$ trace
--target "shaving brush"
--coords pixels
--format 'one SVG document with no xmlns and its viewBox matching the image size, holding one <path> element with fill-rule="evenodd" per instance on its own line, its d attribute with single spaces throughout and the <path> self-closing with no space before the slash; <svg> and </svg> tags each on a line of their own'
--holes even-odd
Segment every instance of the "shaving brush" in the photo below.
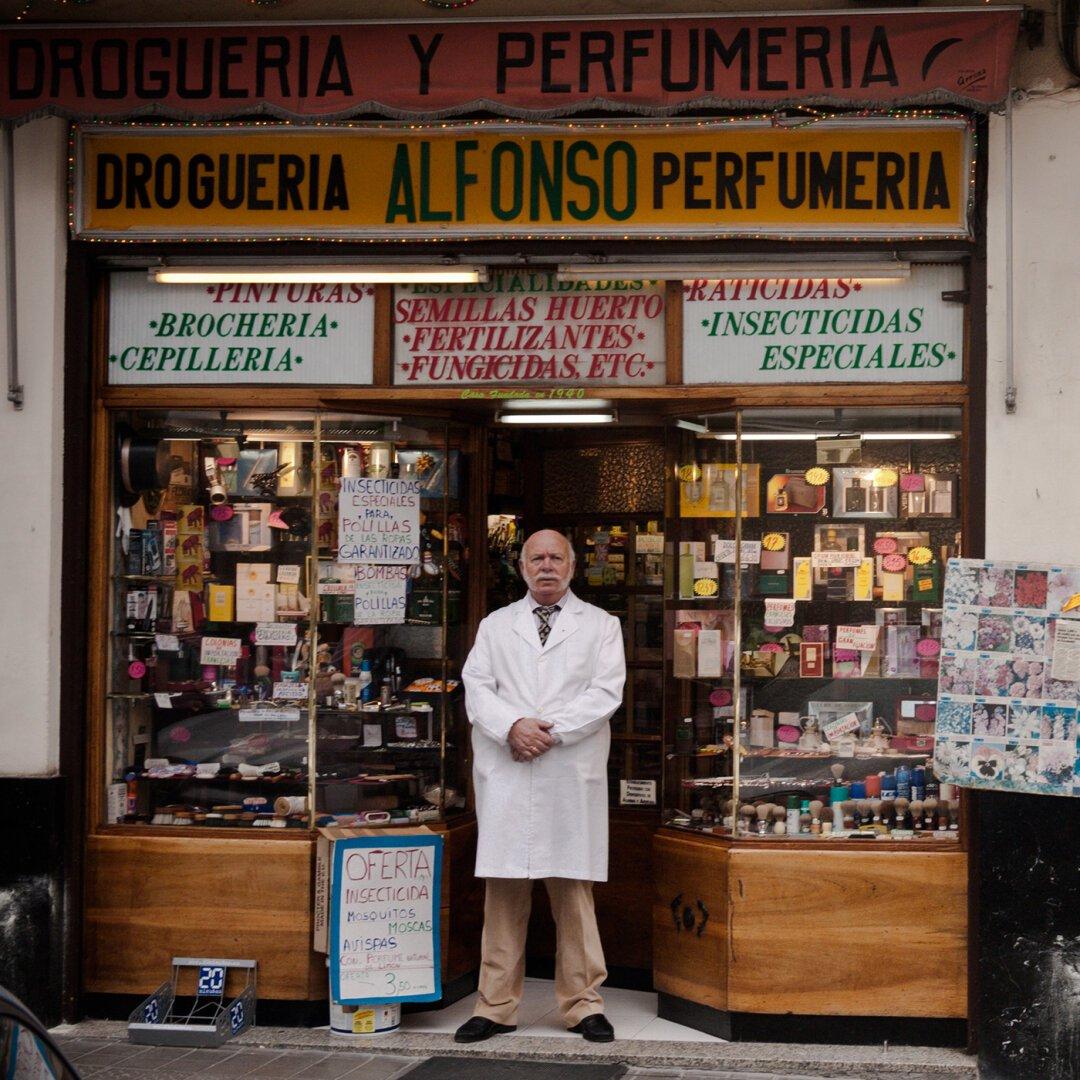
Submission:
<svg viewBox="0 0 1080 1080">
<path fill-rule="evenodd" d="M 869 799 L 872 817 L 872 825 L 876 830 L 880 830 L 881 824 L 881 819 L 882 799 L 878 798 Z"/>
<path fill-rule="evenodd" d="M 909 804 L 909 810 L 911 817 L 911 829 L 921 830 L 922 826 L 923 800 L 912 800 Z"/>
<path fill-rule="evenodd" d="M 871 823 L 872 817 L 871 801 L 866 799 L 861 799 L 856 802 L 858 813 L 858 817 L 857 826 L 866 825 Z"/>
<path fill-rule="evenodd" d="M 758 835 L 765 835 L 768 830 L 768 820 L 770 816 L 773 804 L 765 803 L 763 804 L 758 804 L 756 808 L 757 826 L 757 831 Z"/>
<path fill-rule="evenodd" d="M 834 786 L 837 786 L 841 784 L 844 768 L 843 764 L 837 763 L 830 766 L 830 771 L 834 779 Z"/>
<path fill-rule="evenodd" d="M 786 808 L 778 804 L 772 806 L 772 816 L 774 821 L 773 828 L 773 833 L 777 835 L 785 835 L 787 831 L 786 820 Z"/>
<path fill-rule="evenodd" d="M 936 798 L 928 798 L 924 800 L 924 819 L 921 827 L 925 828 L 928 832 L 934 830 L 939 800 Z"/>
<path fill-rule="evenodd" d="M 751 821 L 756 817 L 756 808 L 751 804 L 742 804 L 739 809 L 739 830 L 740 834 L 749 834 Z"/>
<path fill-rule="evenodd" d="M 903 829 L 905 825 L 907 812 L 910 802 L 909 798 L 901 797 L 897 797 L 894 802 L 896 818 L 895 825 L 895 829 Z"/>
<path fill-rule="evenodd" d="M 891 828 L 893 823 L 894 809 L 894 799 L 881 799 L 880 804 L 881 820 L 883 828 L 888 832 Z"/>
<path fill-rule="evenodd" d="M 813 800 L 809 803 L 811 819 L 810 829 L 812 834 L 820 834 L 822 830 L 822 822 L 821 818 L 824 807 L 823 801 L 819 800 Z"/>
</svg>

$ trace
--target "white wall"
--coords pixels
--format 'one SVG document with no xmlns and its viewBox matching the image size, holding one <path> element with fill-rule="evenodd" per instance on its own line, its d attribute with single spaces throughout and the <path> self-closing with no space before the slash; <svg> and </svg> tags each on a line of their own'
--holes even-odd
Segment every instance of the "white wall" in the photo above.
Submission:
<svg viewBox="0 0 1080 1080">
<path fill-rule="evenodd" d="M 1017 409 L 1011 416 L 1005 412 L 1006 290 L 1009 267 L 1006 250 L 1005 201 L 1005 118 L 996 115 L 991 122 L 988 227 L 987 543 L 987 558 L 1080 564 L 1080 503 L 1071 495 L 1080 473 L 1080 143 L 1080 91 L 1064 91 L 1044 97 L 1033 96 L 1013 105 L 1013 339 Z"/>
<path fill-rule="evenodd" d="M 15 129 L 15 228 L 19 377 L 25 389 L 25 407 L 18 412 L 4 399 L 0 401 L 0 570 L 6 583 L 0 592 L 0 658 L 7 688 L 0 714 L 0 776 L 48 776 L 57 774 L 59 762 L 60 581 L 62 505 L 64 289 L 66 230 L 66 123 L 42 118 Z M 6 359 L 6 324 L 0 304 L 0 354 Z M 0 227 L 0 252 L 11 240 Z"/>
</svg>

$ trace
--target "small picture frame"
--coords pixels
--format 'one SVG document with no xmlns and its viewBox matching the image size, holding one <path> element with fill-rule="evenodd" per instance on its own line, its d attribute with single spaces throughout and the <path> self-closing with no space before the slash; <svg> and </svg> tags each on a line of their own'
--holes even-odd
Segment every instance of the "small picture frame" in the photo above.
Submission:
<svg viewBox="0 0 1080 1080">
<path fill-rule="evenodd" d="M 821 513 L 825 510 L 827 489 L 825 485 L 812 485 L 807 482 L 801 472 L 787 472 L 775 474 L 769 479 L 766 489 L 766 512 L 770 514 L 785 514 L 812 515 Z"/>
<path fill-rule="evenodd" d="M 834 518 L 883 519 L 896 518 L 898 511 L 898 478 L 895 470 L 887 470 L 891 475 L 892 483 L 887 485 L 880 483 L 884 470 L 863 467 L 857 468 L 842 467 L 833 469 L 833 508 L 832 513 Z"/>
<path fill-rule="evenodd" d="M 800 678 L 823 678 L 825 674 L 825 642 L 810 642 L 802 641 L 799 647 L 799 662 Z"/>
<path fill-rule="evenodd" d="M 711 462 L 689 468 L 694 479 L 680 481 L 680 516 L 685 517 L 735 518 L 735 495 L 737 468 L 736 464 Z M 758 517 L 760 512 L 760 466 L 756 464 L 743 464 L 742 517 Z"/>
<path fill-rule="evenodd" d="M 824 732 L 830 725 L 853 713 L 859 722 L 859 734 L 869 734 L 873 719 L 874 706 L 872 702 L 850 701 L 818 701 L 812 700 L 807 703 L 808 715 L 818 720 L 820 729 Z"/>
<path fill-rule="evenodd" d="M 814 552 L 856 552 L 861 556 L 865 556 L 865 526 L 832 522 L 815 525 L 814 534 Z M 829 580 L 831 568 L 819 565 L 814 567 L 814 580 L 816 585 L 826 585 Z M 837 576 L 853 582 L 854 574 L 854 567 L 842 569 L 842 573 Z M 846 595 L 837 599 L 850 599 L 850 595 Z M 850 594 L 851 589 L 847 588 L 846 593 Z"/>
<path fill-rule="evenodd" d="M 274 508 L 271 503 L 235 503 L 232 516 L 222 522 L 211 518 L 208 524 L 209 546 L 210 552 L 247 552 L 270 551 L 272 544 L 272 530 L 268 521 Z"/>
</svg>

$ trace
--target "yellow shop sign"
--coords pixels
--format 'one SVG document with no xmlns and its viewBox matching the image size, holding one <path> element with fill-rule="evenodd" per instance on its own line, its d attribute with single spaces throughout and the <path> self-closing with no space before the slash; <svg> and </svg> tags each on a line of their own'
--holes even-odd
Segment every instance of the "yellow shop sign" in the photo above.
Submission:
<svg viewBox="0 0 1080 1080">
<path fill-rule="evenodd" d="M 402 128 L 85 128 L 78 133 L 75 169 L 77 235 L 89 238 L 384 237 L 729 236 L 967 236 L 973 162 L 970 127 L 963 119 L 823 120 L 794 127 L 751 121 L 680 124 L 523 126 L 494 123 L 458 127 Z"/>
</svg>

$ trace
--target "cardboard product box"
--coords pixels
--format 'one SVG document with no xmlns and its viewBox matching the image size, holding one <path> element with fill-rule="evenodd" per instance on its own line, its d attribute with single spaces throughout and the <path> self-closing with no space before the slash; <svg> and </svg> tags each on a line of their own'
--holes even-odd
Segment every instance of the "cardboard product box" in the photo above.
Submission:
<svg viewBox="0 0 1080 1080">
<path fill-rule="evenodd" d="M 935 740 L 933 736 L 901 735 L 890 737 L 890 747 L 894 750 L 907 753 L 912 752 L 925 752 L 929 754 L 933 753 Z"/>
<path fill-rule="evenodd" d="M 442 591 L 422 591 L 414 589 L 408 596 L 406 615 L 406 622 L 416 625 L 442 625 Z M 448 624 L 460 623 L 461 594 L 459 589 L 450 589 L 448 593 Z"/>
<path fill-rule="evenodd" d="M 329 918 L 330 880 L 333 857 L 333 846 L 336 840 L 364 837 L 407 836 L 411 835 L 424 836 L 432 835 L 433 831 L 425 826 L 383 828 L 367 828 L 336 826 L 326 826 L 318 829 L 314 883 L 313 950 L 324 954 L 328 952 L 329 938 Z"/>
</svg>

